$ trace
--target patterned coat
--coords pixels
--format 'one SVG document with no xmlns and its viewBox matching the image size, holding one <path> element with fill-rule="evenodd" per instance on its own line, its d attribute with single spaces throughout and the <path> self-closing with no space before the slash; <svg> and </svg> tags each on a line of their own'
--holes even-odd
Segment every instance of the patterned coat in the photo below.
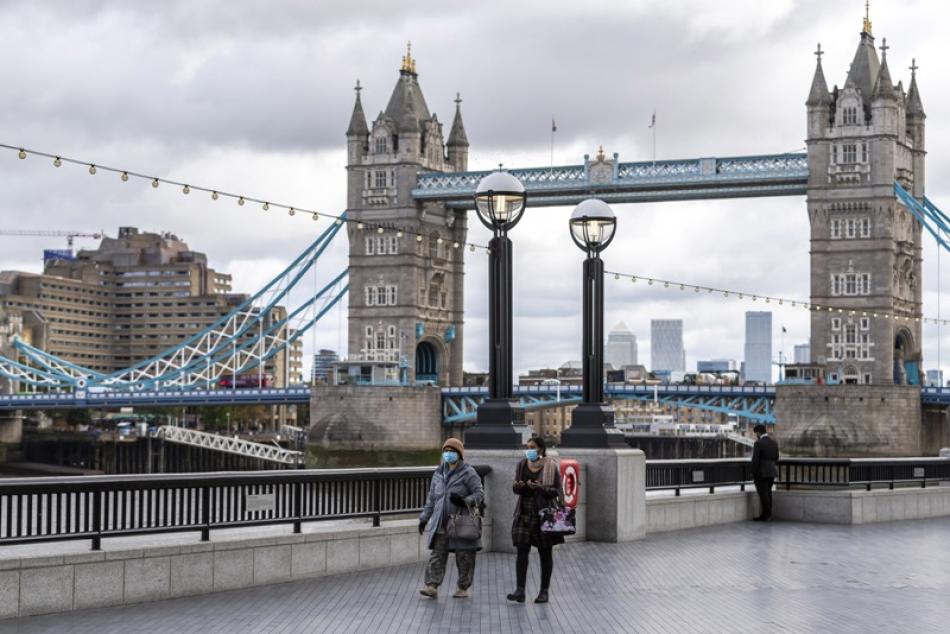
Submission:
<svg viewBox="0 0 950 634">
<path fill-rule="evenodd" d="M 512 543 L 517 546 L 522 545 L 529 545 L 541 548 L 564 544 L 564 535 L 542 533 L 540 529 L 541 522 L 539 512 L 544 508 L 556 506 L 560 498 L 562 485 L 559 470 L 559 462 L 551 458 L 545 457 L 543 467 L 537 475 L 540 486 L 533 490 L 523 485 L 513 484 L 513 492 L 518 496 L 515 508 L 512 526 Z M 514 482 L 525 481 L 529 475 L 526 459 L 521 459 L 516 468 Z"/>
<path fill-rule="evenodd" d="M 450 514 L 461 512 L 466 509 L 454 505 L 449 499 L 452 492 L 460 495 L 473 507 L 480 505 L 484 497 L 483 485 L 479 476 L 472 466 L 460 460 L 457 467 L 453 469 L 443 462 L 436 469 L 432 477 L 426 503 L 420 515 L 420 521 L 427 521 L 426 540 L 431 550 L 437 532 L 445 530 L 446 523 Z M 481 550 L 480 540 L 470 540 L 448 539 L 448 551 L 465 550 Z"/>
</svg>

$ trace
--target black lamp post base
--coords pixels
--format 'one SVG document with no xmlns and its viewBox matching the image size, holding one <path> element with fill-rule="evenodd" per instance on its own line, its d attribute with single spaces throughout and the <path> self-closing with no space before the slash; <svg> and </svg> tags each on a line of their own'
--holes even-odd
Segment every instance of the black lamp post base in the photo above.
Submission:
<svg viewBox="0 0 950 634">
<path fill-rule="evenodd" d="M 624 433 L 614 427 L 614 410 L 602 404 L 581 403 L 572 411 L 572 425 L 561 434 L 560 447 L 597 448 L 606 448 L 619 449 L 630 448 L 626 441 Z"/>
<path fill-rule="evenodd" d="M 525 425 L 524 408 L 519 405 L 517 400 L 499 399 L 487 399 L 478 406 L 476 424 L 465 431 L 464 440 L 466 448 L 489 449 L 520 449 L 526 440 L 526 435 L 531 432 Z"/>
</svg>

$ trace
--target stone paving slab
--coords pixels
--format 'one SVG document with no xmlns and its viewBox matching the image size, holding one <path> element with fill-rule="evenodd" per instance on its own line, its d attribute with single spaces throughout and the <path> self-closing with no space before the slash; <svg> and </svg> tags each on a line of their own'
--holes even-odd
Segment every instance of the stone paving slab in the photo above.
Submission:
<svg viewBox="0 0 950 634">
<path fill-rule="evenodd" d="M 222 633 L 365 632 L 648 632 L 946 632 L 950 621 L 950 518 L 858 526 L 837 526 L 783 523 L 743 523 L 662 534 L 629 544 L 576 543 L 556 548 L 551 604 L 509 604 L 503 595 L 512 589 L 514 556 L 500 553 L 479 554 L 473 599 L 452 600 L 454 569 L 449 575 L 437 602 L 419 597 L 423 565 L 415 564 L 119 608 L 103 608 L 73 613 L 0 621 L 0 634 L 52 632 L 90 633 L 129 632 Z M 537 561 L 533 557 L 528 593 L 537 592 Z"/>
</svg>

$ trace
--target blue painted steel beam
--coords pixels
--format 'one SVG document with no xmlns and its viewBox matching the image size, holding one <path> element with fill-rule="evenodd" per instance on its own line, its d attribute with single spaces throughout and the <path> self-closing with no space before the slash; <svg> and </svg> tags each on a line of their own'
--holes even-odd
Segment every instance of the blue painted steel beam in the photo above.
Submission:
<svg viewBox="0 0 950 634">
<path fill-rule="evenodd" d="M 521 180 L 528 193 L 530 206 L 551 206 L 572 205 L 593 195 L 608 202 L 625 203 L 747 197 L 805 195 L 807 186 L 808 172 L 807 155 L 803 153 L 718 158 L 714 157 L 650 162 L 617 163 L 607 172 L 598 172 L 592 163 L 544 168 L 512 169 L 508 170 Z M 489 171 L 449 173 L 420 173 L 411 195 L 418 200 L 439 200 L 454 208 L 469 209 L 473 206 L 472 196 L 479 182 Z"/>
<path fill-rule="evenodd" d="M 282 404 L 297 404 L 310 403 L 310 390 L 306 387 L 294 388 L 170 391 L 163 390 L 120 392 L 88 392 L 0 395 L 0 409 L 58 409 L 131 407 L 231 405 Z"/>
</svg>

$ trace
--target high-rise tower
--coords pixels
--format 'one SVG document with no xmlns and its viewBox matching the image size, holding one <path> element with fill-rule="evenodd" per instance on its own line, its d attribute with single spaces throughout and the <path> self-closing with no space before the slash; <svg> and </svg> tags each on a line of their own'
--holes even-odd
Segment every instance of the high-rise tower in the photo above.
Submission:
<svg viewBox="0 0 950 634">
<path fill-rule="evenodd" d="M 460 109 L 461 99 L 456 97 L 455 116 L 447 144 L 443 139 L 443 127 L 436 115 L 430 112 L 419 85 L 415 62 L 409 49 L 402 60 L 399 77 L 386 107 L 368 127 L 357 81 L 356 100 L 347 133 L 348 163 L 348 217 L 358 222 L 348 224 L 350 285 L 349 304 L 348 357 L 354 359 L 408 362 L 410 380 L 433 380 L 442 385 L 461 385 L 462 372 L 463 282 L 463 248 L 467 230 L 465 211 L 452 210 L 439 203 L 419 203 L 411 197 L 419 171 L 464 171 L 467 167 L 468 144 Z"/>
<path fill-rule="evenodd" d="M 916 64 L 911 67 L 910 85 L 906 94 L 901 83 L 894 86 L 888 66 L 886 38 L 882 42 L 879 60 L 869 20 L 866 16 L 857 49 L 843 88 L 828 90 L 821 63 L 821 48 L 816 51 L 818 61 L 806 103 L 809 176 L 807 203 L 811 232 L 811 302 L 819 307 L 811 312 L 811 361 L 824 365 L 829 381 L 863 384 L 895 384 L 918 383 L 921 354 L 921 227 L 912 214 L 896 200 L 893 190 L 895 181 L 921 200 L 924 194 L 924 116 L 916 81 Z"/>
</svg>

